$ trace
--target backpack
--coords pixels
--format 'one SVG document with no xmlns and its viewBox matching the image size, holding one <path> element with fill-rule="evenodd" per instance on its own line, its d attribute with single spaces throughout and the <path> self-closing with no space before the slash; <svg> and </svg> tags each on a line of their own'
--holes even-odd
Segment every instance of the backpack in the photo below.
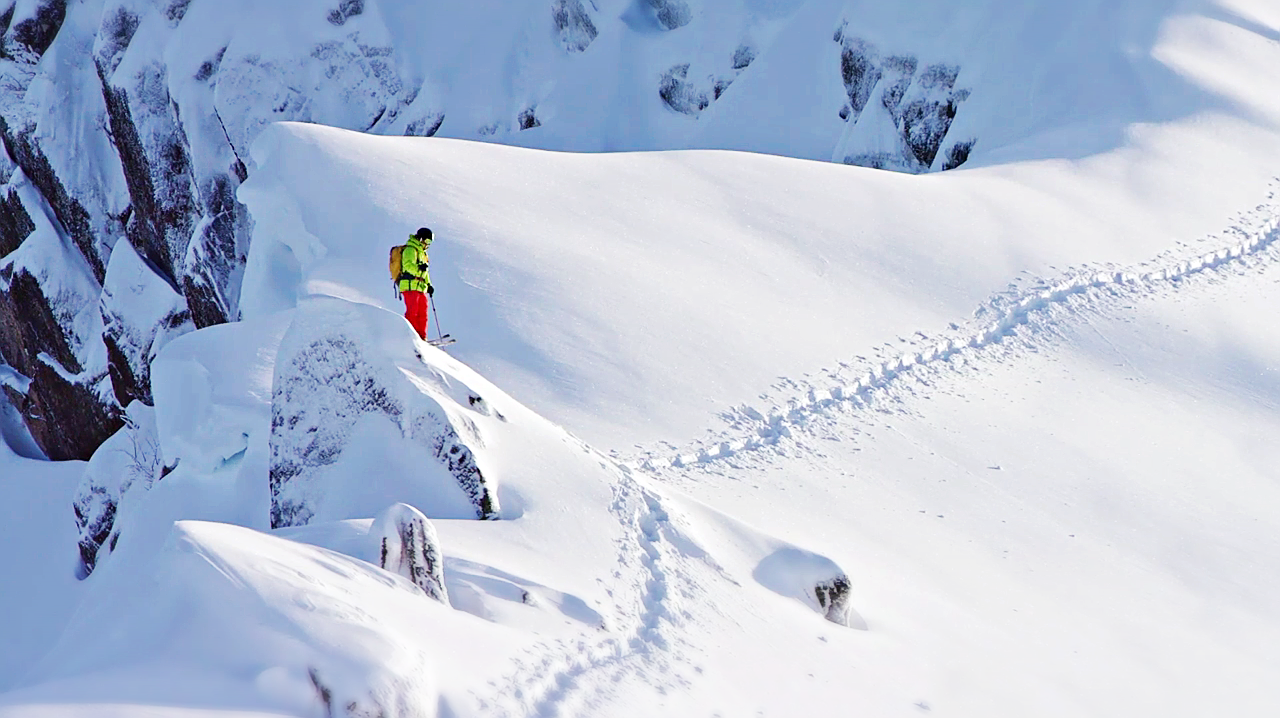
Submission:
<svg viewBox="0 0 1280 718">
<path fill-rule="evenodd" d="M 397 286 L 401 278 L 402 270 L 402 255 L 405 245 L 396 245 L 391 248 L 390 255 L 389 269 L 392 280 Z"/>
</svg>

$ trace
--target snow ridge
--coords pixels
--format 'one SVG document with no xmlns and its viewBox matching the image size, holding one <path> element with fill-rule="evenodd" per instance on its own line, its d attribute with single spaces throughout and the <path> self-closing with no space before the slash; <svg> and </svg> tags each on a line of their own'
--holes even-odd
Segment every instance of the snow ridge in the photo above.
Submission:
<svg viewBox="0 0 1280 718">
<path fill-rule="evenodd" d="M 706 464 L 775 445 L 812 417 L 843 406 L 865 407 L 923 367 L 956 366 L 965 356 L 999 344 L 1015 336 L 1018 329 L 1079 298 L 1133 292 L 1149 292 L 1161 287 L 1176 287 L 1183 281 L 1213 270 L 1241 265 L 1253 257 L 1268 262 L 1280 260 L 1280 254 L 1269 252 L 1280 240 L 1280 178 L 1275 179 L 1265 201 L 1219 235 L 1236 240 L 1188 257 L 1185 248 L 1174 249 L 1129 269 L 1082 267 L 1066 271 L 1062 280 L 1034 280 L 1029 291 L 996 294 L 975 311 L 975 318 L 994 317 L 975 329 L 951 324 L 951 336 L 938 341 L 919 331 L 910 350 L 878 363 L 852 381 L 822 387 L 809 380 L 783 382 L 792 391 L 792 398 L 763 411 L 747 404 L 735 407 L 720 414 L 728 428 L 683 450 L 657 449 L 643 450 L 621 462 L 625 468 L 657 470 Z M 828 373 L 829 378 L 837 380 L 852 365 L 842 364 L 840 369 Z"/>
</svg>

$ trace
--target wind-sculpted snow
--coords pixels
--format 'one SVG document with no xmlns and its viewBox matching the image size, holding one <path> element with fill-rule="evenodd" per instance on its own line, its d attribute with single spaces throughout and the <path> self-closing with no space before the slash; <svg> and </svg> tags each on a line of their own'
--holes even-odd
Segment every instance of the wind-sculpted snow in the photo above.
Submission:
<svg viewBox="0 0 1280 718">
<path fill-rule="evenodd" d="M 393 315 L 351 306 L 337 300 L 316 300 L 298 310 L 282 346 L 276 368 L 272 400 L 270 483 L 272 527 L 305 525 L 314 519 L 344 518 L 361 503 L 351 497 L 367 479 L 369 442 L 386 452 L 383 480 L 373 493 L 408 485 L 418 497 L 412 502 L 434 516 L 488 519 L 500 516 L 491 478 L 482 473 L 478 452 L 485 445 L 479 429 L 462 407 L 446 408 L 451 401 L 387 357 L 372 333 L 359 329 L 362 322 L 375 321 L 387 327 L 382 331 L 407 344 L 411 342 L 403 322 Z"/>
</svg>

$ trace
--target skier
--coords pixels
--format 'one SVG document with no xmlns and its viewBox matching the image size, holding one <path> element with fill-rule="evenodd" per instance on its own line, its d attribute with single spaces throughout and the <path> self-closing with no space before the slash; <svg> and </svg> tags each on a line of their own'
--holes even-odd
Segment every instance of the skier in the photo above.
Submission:
<svg viewBox="0 0 1280 718">
<path fill-rule="evenodd" d="M 429 228 L 424 227 L 418 229 L 399 250 L 399 270 L 396 274 L 398 288 L 404 299 L 406 309 L 405 317 L 423 340 L 427 340 L 428 314 L 428 299 L 435 292 L 429 277 L 429 262 L 427 250 L 432 242 L 433 236 Z M 395 250 L 393 249 L 393 266 L 395 263 Z"/>
</svg>

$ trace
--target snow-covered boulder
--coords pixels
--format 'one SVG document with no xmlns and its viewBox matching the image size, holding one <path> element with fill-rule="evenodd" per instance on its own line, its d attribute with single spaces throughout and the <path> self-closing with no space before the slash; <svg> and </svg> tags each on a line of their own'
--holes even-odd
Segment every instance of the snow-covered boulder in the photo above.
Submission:
<svg viewBox="0 0 1280 718">
<path fill-rule="evenodd" d="M 827 557 L 792 546 L 783 546 L 775 548 L 758 562 L 752 574 L 753 578 L 763 586 L 774 592 L 801 602 L 831 622 L 850 627 L 852 621 L 862 621 L 852 609 L 852 587 L 850 578 L 840 567 Z"/>
<path fill-rule="evenodd" d="M 443 558 L 435 528 L 421 512 L 407 504 L 397 503 L 387 508 L 374 521 L 369 533 L 379 542 L 379 564 L 384 569 L 405 577 L 421 589 L 430 597 L 447 605 L 449 601 L 443 573 Z"/>
<path fill-rule="evenodd" d="M 484 439 L 474 418 L 488 408 L 479 395 L 456 396 L 452 378 L 421 356 L 439 351 L 418 342 L 403 318 L 374 307 L 328 298 L 305 300 L 299 307 L 279 349 L 273 385 L 270 454 L 271 526 L 281 527 L 369 515 L 392 501 L 410 502 L 434 517 L 491 519 L 500 515 L 492 477 L 482 468 Z"/>
<path fill-rule="evenodd" d="M 154 413 L 150 407 L 134 401 L 127 409 L 124 427 L 100 445 L 90 460 L 76 492 L 73 507 L 80 537 L 78 542 L 82 577 L 91 573 L 101 560 L 115 548 L 120 536 L 118 517 L 123 503 L 136 500 L 165 474 L 156 431 Z"/>
</svg>

